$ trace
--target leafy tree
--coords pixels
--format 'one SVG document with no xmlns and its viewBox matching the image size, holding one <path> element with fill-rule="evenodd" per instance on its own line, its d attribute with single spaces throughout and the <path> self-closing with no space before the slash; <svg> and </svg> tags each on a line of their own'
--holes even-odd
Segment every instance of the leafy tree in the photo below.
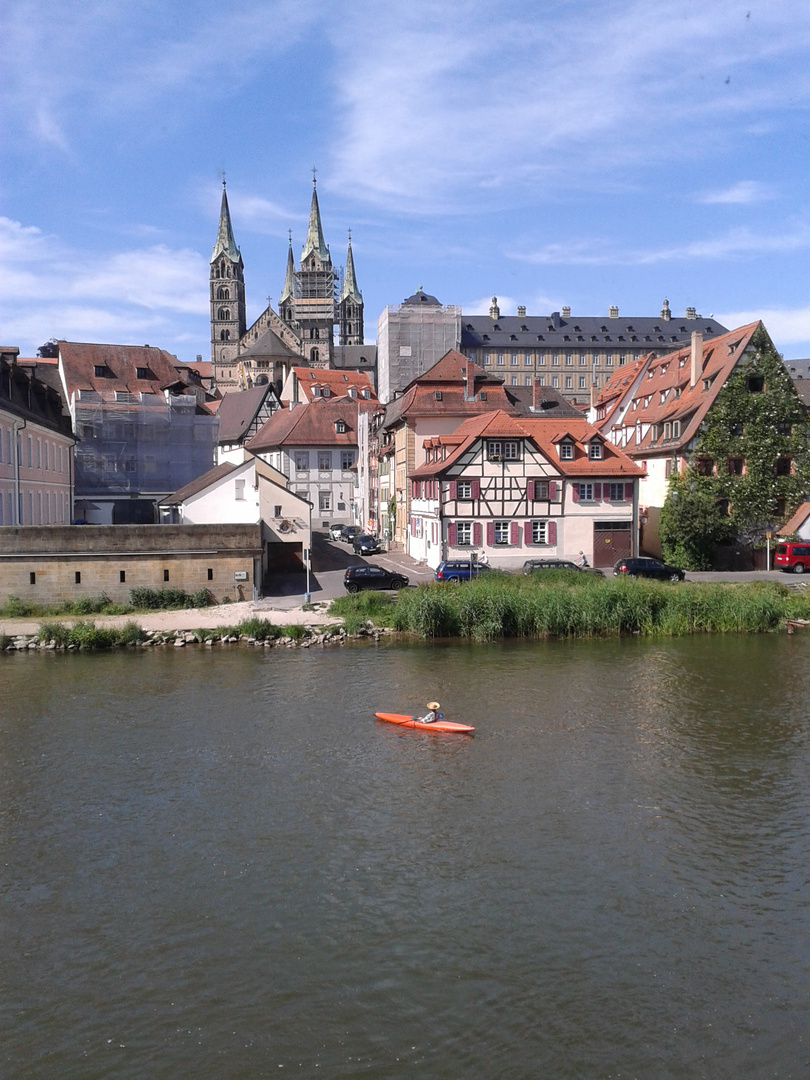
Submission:
<svg viewBox="0 0 810 1080">
<path fill-rule="evenodd" d="M 762 326 L 757 328 L 746 354 L 724 385 L 698 431 L 689 466 L 683 476 L 674 478 L 662 512 L 661 535 L 665 558 L 680 556 L 687 567 L 697 569 L 710 565 L 716 544 L 732 537 L 747 546 L 761 541 L 766 530 L 783 521 L 810 490 L 810 429 L 804 407 L 781 360 Z M 707 464 L 714 466 L 711 475 L 703 475 Z"/>
</svg>

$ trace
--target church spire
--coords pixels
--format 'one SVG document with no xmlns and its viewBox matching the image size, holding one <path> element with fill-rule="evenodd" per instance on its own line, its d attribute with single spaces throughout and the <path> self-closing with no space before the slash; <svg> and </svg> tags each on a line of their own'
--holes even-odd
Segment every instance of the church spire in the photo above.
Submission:
<svg viewBox="0 0 810 1080">
<path fill-rule="evenodd" d="M 280 300 L 281 303 L 294 297 L 295 289 L 295 271 L 294 260 L 292 250 L 291 234 L 290 233 L 288 251 L 285 279 Z"/>
<path fill-rule="evenodd" d="M 241 256 L 234 238 L 231 222 L 225 182 L 224 178 L 222 182 L 223 188 L 218 232 L 211 259 L 212 263 L 220 254 L 224 254 L 234 262 L 238 262 Z"/>
<path fill-rule="evenodd" d="M 308 229 L 306 240 L 301 257 L 301 262 L 314 251 L 322 262 L 327 263 L 331 261 L 329 250 L 325 242 L 322 227 L 316 185 L 316 180 L 313 175 L 313 189 Z"/>
<path fill-rule="evenodd" d="M 342 287 L 340 295 L 340 301 L 350 298 L 357 303 L 362 303 L 362 295 L 357 284 L 351 241 L 351 233 L 349 231 L 348 248 L 345 273 Z"/>
</svg>

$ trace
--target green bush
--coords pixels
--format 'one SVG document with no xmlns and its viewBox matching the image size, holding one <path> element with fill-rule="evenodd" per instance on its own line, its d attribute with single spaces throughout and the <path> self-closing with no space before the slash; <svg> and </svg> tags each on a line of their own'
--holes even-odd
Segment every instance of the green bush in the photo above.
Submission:
<svg viewBox="0 0 810 1080">
<path fill-rule="evenodd" d="M 328 609 L 328 614 L 346 618 L 359 619 L 363 623 L 369 620 L 379 625 L 391 625 L 393 620 L 393 612 L 396 605 L 396 600 L 386 593 L 370 590 L 366 590 L 353 594 L 348 594 L 337 598 L 332 601 Z"/>
<path fill-rule="evenodd" d="M 136 609 L 143 610 L 167 610 L 205 607 L 210 605 L 213 599 L 211 594 L 207 588 L 202 588 L 191 593 L 178 588 L 153 589 L 145 587 L 135 587 L 130 590 L 131 605 Z"/>
<path fill-rule="evenodd" d="M 254 617 L 242 621 L 236 629 L 236 633 L 261 641 L 268 640 L 273 640 L 282 635 L 281 629 L 265 619 Z"/>
<path fill-rule="evenodd" d="M 0 617 L 7 618 L 13 618 L 28 617 L 36 614 L 38 610 L 37 606 L 16 596 L 11 595 L 8 599 L 0 608 Z"/>
</svg>

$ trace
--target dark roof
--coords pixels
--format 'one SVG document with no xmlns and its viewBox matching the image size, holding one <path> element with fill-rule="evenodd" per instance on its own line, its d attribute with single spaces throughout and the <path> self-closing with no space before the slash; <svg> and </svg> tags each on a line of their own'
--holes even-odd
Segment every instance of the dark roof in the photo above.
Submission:
<svg viewBox="0 0 810 1080">
<path fill-rule="evenodd" d="M 238 443 L 249 429 L 272 387 L 269 383 L 243 391 L 226 394 L 219 404 L 217 411 L 220 422 L 218 441 L 222 443 Z"/>
<path fill-rule="evenodd" d="M 301 359 L 299 354 L 290 349 L 272 329 L 268 327 L 259 337 L 255 343 L 240 353 L 240 357 L 253 357 L 264 356 Z"/>
<path fill-rule="evenodd" d="M 461 315 L 461 348 L 486 347 L 507 349 L 524 346 L 586 350 L 596 348 L 661 350 L 681 345 L 691 341 L 691 332 L 701 330 L 705 341 L 726 332 L 726 328 L 712 318 L 691 318 L 631 317 L 627 318 L 588 316 L 563 318 L 556 312 L 549 316 L 504 316 L 494 319 L 486 315 Z"/>
<path fill-rule="evenodd" d="M 224 462 L 191 481 L 161 501 L 161 505 L 177 505 L 208 487 L 215 482 L 226 476 L 240 466 L 230 462 Z"/>
<path fill-rule="evenodd" d="M 504 391 L 514 410 L 516 416 L 547 416 L 555 418 L 564 416 L 582 418 L 582 412 L 557 390 L 551 387 L 545 386 L 540 388 L 540 397 L 541 413 L 532 412 L 533 396 L 533 386 L 508 386 L 504 385 Z"/>
<path fill-rule="evenodd" d="M 423 304 L 441 307 L 440 301 L 434 296 L 425 293 L 420 287 L 414 294 L 404 300 L 402 305 L 410 305 L 415 306 Z"/>
<path fill-rule="evenodd" d="M 797 359 L 783 359 L 783 362 L 788 372 L 793 379 L 806 379 L 810 378 L 810 359 L 806 358 L 799 358 Z"/>
<path fill-rule="evenodd" d="M 806 408 L 810 409 L 810 378 L 804 377 L 792 377 L 793 384 L 799 396 L 803 402 Z"/>
</svg>

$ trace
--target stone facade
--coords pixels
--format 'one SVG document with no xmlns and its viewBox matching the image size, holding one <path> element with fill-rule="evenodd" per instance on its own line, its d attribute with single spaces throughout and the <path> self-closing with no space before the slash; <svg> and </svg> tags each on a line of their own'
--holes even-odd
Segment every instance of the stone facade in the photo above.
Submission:
<svg viewBox="0 0 810 1080">
<path fill-rule="evenodd" d="M 24 527 L 0 529 L 0 603 L 12 596 L 43 605 L 105 594 L 114 602 L 128 604 L 132 587 L 176 588 L 191 592 L 207 587 L 216 598 L 250 599 L 261 578 L 262 541 L 260 525 L 240 525 L 170 526 L 55 526 L 46 530 Z"/>
</svg>

